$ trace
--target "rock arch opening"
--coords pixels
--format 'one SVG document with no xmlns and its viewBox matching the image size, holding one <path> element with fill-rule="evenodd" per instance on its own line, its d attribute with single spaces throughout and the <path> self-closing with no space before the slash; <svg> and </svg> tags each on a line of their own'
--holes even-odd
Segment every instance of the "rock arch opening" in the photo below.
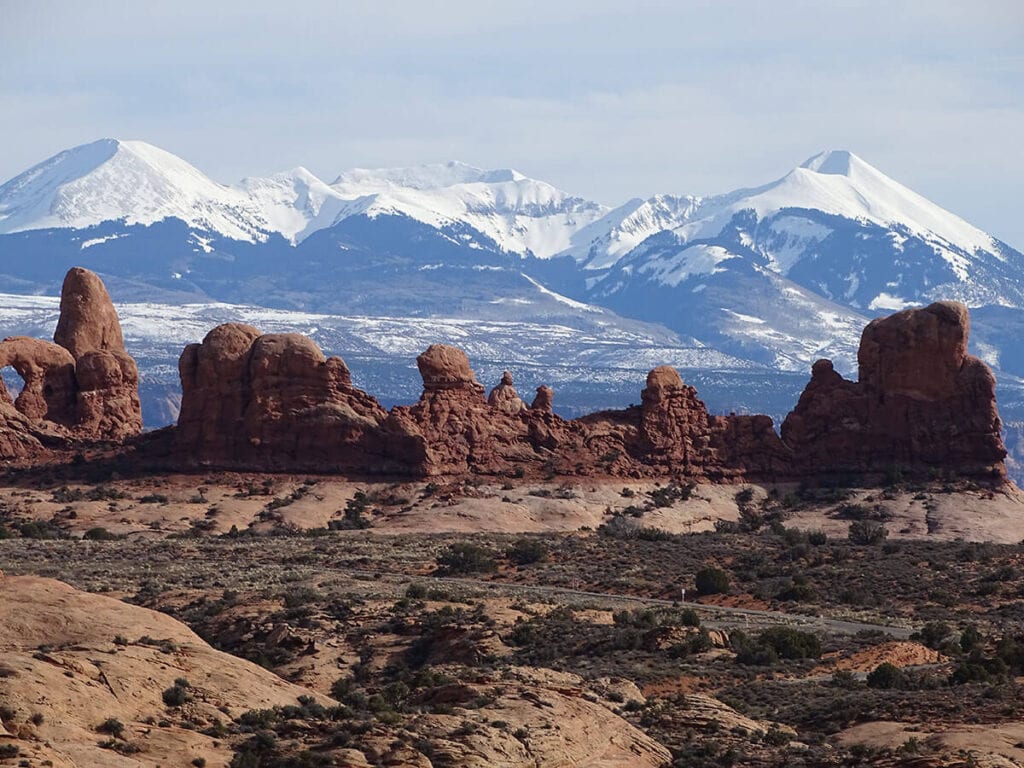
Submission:
<svg viewBox="0 0 1024 768">
<path fill-rule="evenodd" d="M 25 386 L 25 381 L 12 365 L 0 369 L 0 403 L 13 406 L 23 390 Z"/>
</svg>

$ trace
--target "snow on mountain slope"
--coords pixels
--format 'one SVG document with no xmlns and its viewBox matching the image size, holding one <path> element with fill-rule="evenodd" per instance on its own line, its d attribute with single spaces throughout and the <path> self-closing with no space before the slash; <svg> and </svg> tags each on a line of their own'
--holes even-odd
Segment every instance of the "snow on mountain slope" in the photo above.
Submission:
<svg viewBox="0 0 1024 768">
<path fill-rule="evenodd" d="M 0 186 L 0 234 L 57 227 L 78 229 L 122 219 L 128 224 L 148 224 L 176 217 L 192 228 L 246 242 L 263 241 L 274 231 L 295 243 L 352 215 L 400 214 L 438 228 L 469 225 L 509 253 L 547 257 L 569 248 L 575 232 L 602 217 L 609 209 L 508 169 L 486 170 L 456 162 L 407 168 L 357 169 L 344 173 L 330 186 L 303 167 L 264 178 L 250 177 L 231 187 L 214 182 L 184 160 L 144 142 L 104 139 L 59 153 Z"/>
<path fill-rule="evenodd" d="M 580 260 L 586 257 L 588 268 L 605 268 L 652 234 L 670 228 L 685 241 L 715 238 L 740 213 L 752 211 L 759 220 L 765 220 L 788 209 L 811 210 L 886 227 L 895 226 L 936 243 L 959 276 L 965 276 L 969 263 L 958 252 L 980 250 L 992 252 L 995 244 L 992 237 L 883 174 L 851 152 L 836 149 L 815 155 L 777 181 L 762 186 L 709 197 L 683 197 L 657 196 L 643 202 L 633 201 L 611 212 L 604 220 L 580 235 L 594 234 L 590 242 L 577 242 L 569 252 Z M 784 255 L 775 260 L 777 269 L 784 274 L 790 265 Z M 820 241 L 827 232 L 812 232 Z"/>
<path fill-rule="evenodd" d="M 292 242 L 300 241 L 313 232 L 331 225 L 349 200 L 302 166 L 287 172 L 280 173 L 269 177 L 247 177 L 238 184 L 239 188 L 249 195 L 258 207 L 271 230 L 278 232 Z"/>
<path fill-rule="evenodd" d="M 942 254 L 961 278 L 965 277 L 969 265 L 966 259 L 947 248 L 970 252 L 976 249 L 991 251 L 994 245 L 992 237 L 883 174 L 851 152 L 838 150 L 815 155 L 777 181 L 757 189 L 743 190 L 704 200 L 688 221 L 677 228 L 677 233 L 690 240 L 717 236 L 737 213 L 753 210 L 761 221 L 787 209 L 808 209 L 887 227 L 894 225 L 945 246 Z"/>
<path fill-rule="evenodd" d="M 373 217 L 383 214 L 401 214 L 435 227 L 464 223 L 488 237 L 508 252 L 545 258 L 570 248 L 573 233 L 602 218 L 608 212 L 606 207 L 568 194 L 546 183 L 529 178 L 511 169 L 485 170 L 459 163 L 452 163 L 378 170 L 358 169 L 342 174 L 331 186 L 343 199 L 356 203 L 340 211 L 338 219 L 358 213 Z"/>
<path fill-rule="evenodd" d="M 0 233 L 57 227 L 83 228 L 106 221 L 123 219 L 129 224 L 148 224 L 168 218 L 178 218 L 198 229 L 216 231 L 235 239 L 252 242 L 263 238 L 268 225 L 258 206 L 243 192 L 218 184 L 178 157 L 144 142 L 104 139 L 62 152 L 0 186 Z"/>
<path fill-rule="evenodd" d="M 592 284 L 587 296 L 591 301 L 649 321 L 655 319 L 679 333 L 687 333 L 726 353 L 752 360 L 778 370 L 805 371 L 819 357 L 830 357 L 844 374 L 855 371 L 857 343 L 867 317 L 809 291 L 736 250 L 713 244 L 683 242 L 670 231 L 649 238 L 643 245 L 626 255 Z"/>
<path fill-rule="evenodd" d="M 587 282 L 591 288 L 602 281 L 601 274 L 627 257 L 635 270 L 663 276 L 663 283 L 675 285 L 680 270 L 667 268 L 657 233 L 668 230 L 680 247 L 719 247 L 733 256 L 779 274 L 825 298 L 858 311 L 887 311 L 939 299 L 958 299 L 970 305 L 1024 306 L 1024 256 L 888 177 L 849 151 L 819 153 L 773 183 L 707 198 L 653 198 L 642 203 L 634 201 L 578 233 L 570 253 L 588 269 L 600 273 Z M 658 262 L 645 268 L 635 254 L 647 250 L 657 254 Z M 677 265 L 698 258 L 696 253 L 684 257 L 682 250 L 671 258 Z"/>
<path fill-rule="evenodd" d="M 588 270 L 605 269 L 649 237 L 662 231 L 674 229 L 686 221 L 700 205 L 700 198 L 689 196 L 658 195 L 646 200 L 635 199 L 611 211 L 605 216 L 573 234 L 571 246 L 562 255 L 570 255 Z"/>
</svg>

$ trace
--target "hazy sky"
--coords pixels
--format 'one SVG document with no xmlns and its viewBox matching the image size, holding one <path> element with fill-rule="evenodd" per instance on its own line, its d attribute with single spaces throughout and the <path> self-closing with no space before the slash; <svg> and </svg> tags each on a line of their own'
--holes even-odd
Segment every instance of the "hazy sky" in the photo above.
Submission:
<svg viewBox="0 0 1024 768">
<path fill-rule="evenodd" d="M 569 0 L 366 2 L 191 0 L 0 0 L 0 181 L 60 150 L 105 136 L 144 139 L 182 156 L 222 183 L 303 165 L 329 182 L 346 167 L 412 164 L 457 159 L 485 167 L 511 167 L 609 205 L 658 192 L 709 194 L 771 181 L 822 148 L 849 148 L 890 175 L 1020 249 L 1024 249 L 1024 7 L 1022 0 L 880 0 L 679 0 L 672 2 Z"/>
</svg>

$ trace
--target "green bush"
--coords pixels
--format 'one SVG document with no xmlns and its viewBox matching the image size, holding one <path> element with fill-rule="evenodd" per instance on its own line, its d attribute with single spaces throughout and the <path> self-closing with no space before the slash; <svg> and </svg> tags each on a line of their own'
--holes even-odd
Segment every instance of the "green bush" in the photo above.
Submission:
<svg viewBox="0 0 1024 768">
<path fill-rule="evenodd" d="M 105 527 L 94 527 L 87 530 L 83 535 L 83 539 L 95 541 L 110 541 L 119 539 L 119 536 L 110 532 Z"/>
<path fill-rule="evenodd" d="M 822 648 L 820 640 L 815 634 L 787 627 L 773 627 L 763 631 L 758 637 L 758 645 L 773 649 L 780 658 L 792 660 L 810 658 L 819 658 L 822 652 Z"/>
<path fill-rule="evenodd" d="M 419 600 L 426 598 L 428 593 L 426 586 L 415 582 L 408 585 L 405 591 L 405 596 L 410 599 Z"/>
<path fill-rule="evenodd" d="M 549 554 L 548 546 L 542 541 L 534 538 L 524 538 L 518 540 L 507 550 L 506 554 L 509 560 L 517 565 L 525 565 L 547 561 Z"/>
<path fill-rule="evenodd" d="M 125 726 L 121 721 L 115 718 L 109 718 L 96 727 L 97 732 L 108 734 L 116 738 L 120 738 L 124 731 Z"/>
<path fill-rule="evenodd" d="M 848 533 L 849 541 L 854 544 L 863 545 L 876 545 L 882 543 L 888 535 L 887 529 L 879 523 L 867 520 L 856 520 L 849 526 Z"/>
<path fill-rule="evenodd" d="M 911 639 L 919 641 L 930 648 L 935 649 L 940 649 L 943 645 L 945 640 L 950 637 L 953 632 L 952 628 L 944 622 L 929 622 L 923 626 L 921 630 L 912 635 Z"/>
<path fill-rule="evenodd" d="M 730 582 L 729 575 L 724 571 L 720 569 L 712 567 L 707 567 L 698 571 L 695 578 L 697 591 L 699 595 L 723 594 L 729 592 L 730 586 Z"/>
<path fill-rule="evenodd" d="M 868 687 L 879 689 L 895 689 L 902 688 L 905 683 L 905 676 L 902 670 L 889 662 L 884 662 L 876 667 L 873 671 L 868 674 L 866 680 Z"/>
<path fill-rule="evenodd" d="M 184 704 L 191 698 L 188 692 L 189 685 L 187 680 L 183 678 L 178 678 L 172 687 L 165 689 L 162 693 L 162 699 L 165 705 L 169 707 L 176 707 Z"/>
<path fill-rule="evenodd" d="M 469 542 L 458 542 L 447 547 L 436 559 L 439 571 L 443 574 L 465 574 L 487 572 L 493 572 L 498 568 L 493 552 L 488 548 Z"/>
</svg>

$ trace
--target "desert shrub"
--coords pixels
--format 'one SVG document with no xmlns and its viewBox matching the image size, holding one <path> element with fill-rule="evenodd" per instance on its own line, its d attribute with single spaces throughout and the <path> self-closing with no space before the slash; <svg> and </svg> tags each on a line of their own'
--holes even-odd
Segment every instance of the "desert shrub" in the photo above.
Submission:
<svg viewBox="0 0 1024 768">
<path fill-rule="evenodd" d="M 310 587 L 303 586 L 299 586 L 288 590 L 283 595 L 283 603 L 286 608 L 293 609 L 321 601 L 323 597 L 318 591 Z"/>
<path fill-rule="evenodd" d="M 695 486 L 694 484 L 690 483 L 683 485 L 671 483 L 669 485 L 655 489 L 647 494 L 654 506 L 660 508 L 669 507 L 678 501 L 683 501 L 689 499 Z"/>
<path fill-rule="evenodd" d="M 14 744 L 0 744 L 0 759 L 12 759 L 17 758 L 20 754 L 20 748 Z"/>
<path fill-rule="evenodd" d="M 709 633 L 703 629 L 691 635 L 683 641 L 672 646 L 668 650 L 668 655 L 672 658 L 684 658 L 690 655 L 698 654 L 710 650 L 713 646 Z"/>
<path fill-rule="evenodd" d="M 109 718 L 97 726 L 96 732 L 108 734 L 117 738 L 121 737 L 125 728 L 124 724 L 116 718 Z"/>
<path fill-rule="evenodd" d="M 1004 679 L 1009 673 L 1009 667 L 998 657 L 990 659 L 982 657 L 980 653 L 975 653 L 965 660 L 957 664 L 950 675 L 948 680 L 951 685 L 960 685 L 972 683 L 990 684 Z"/>
<path fill-rule="evenodd" d="M 371 522 L 364 516 L 369 507 L 370 499 L 364 491 L 356 491 L 352 499 L 348 500 L 341 520 L 330 521 L 328 527 L 333 530 L 359 530 L 371 527 Z"/>
<path fill-rule="evenodd" d="M 922 627 L 919 631 L 911 635 L 911 639 L 916 640 L 933 649 L 940 649 L 943 645 L 945 640 L 950 637 L 953 631 L 951 627 L 944 622 L 929 622 Z"/>
<path fill-rule="evenodd" d="M 769 666 L 779 662 L 779 655 L 773 648 L 756 643 L 751 642 L 749 643 L 734 643 L 736 654 L 736 663 L 746 666 Z"/>
<path fill-rule="evenodd" d="M 853 521 L 864 520 L 869 520 L 879 522 L 883 522 L 889 520 L 892 516 L 890 512 L 879 506 L 874 507 L 864 504 L 848 502 L 839 505 L 835 511 L 835 516 L 839 518 Z"/>
<path fill-rule="evenodd" d="M 782 659 L 792 659 L 819 658 L 822 652 L 821 641 L 815 634 L 787 627 L 773 627 L 763 631 L 758 637 L 758 644 L 773 649 Z"/>
<path fill-rule="evenodd" d="M 816 599 L 817 593 L 814 587 L 810 584 L 805 576 L 801 575 L 797 575 L 780 589 L 776 596 L 778 600 L 795 602 L 808 601 L 812 601 Z"/>
<path fill-rule="evenodd" d="M 888 533 L 885 527 L 879 523 L 867 520 L 857 520 L 850 524 L 848 531 L 848 538 L 851 543 L 859 545 L 877 545 L 884 541 Z"/>
<path fill-rule="evenodd" d="M 413 582 L 408 585 L 405 591 L 405 596 L 410 599 L 419 600 L 426 598 L 428 593 L 427 587 L 422 584 Z"/>
<path fill-rule="evenodd" d="M 547 546 L 542 540 L 531 538 L 523 538 L 518 540 L 507 550 L 506 554 L 509 560 L 518 565 L 526 565 L 546 561 L 550 554 Z"/>
<path fill-rule="evenodd" d="M 834 672 L 831 679 L 831 685 L 834 687 L 849 690 L 856 688 L 858 683 L 856 676 L 851 670 L 841 669 Z"/>
<path fill-rule="evenodd" d="M 165 689 L 162 693 L 162 699 L 165 705 L 169 707 L 173 707 L 182 706 L 191 698 L 188 692 L 189 686 L 188 681 L 183 678 L 177 678 L 172 687 Z"/>
<path fill-rule="evenodd" d="M 20 535 L 25 538 L 38 539 L 65 539 L 70 536 L 66 531 L 55 524 L 51 521 L 28 521 L 20 524 L 18 528 Z"/>
<path fill-rule="evenodd" d="M 701 595 L 723 594 L 728 592 L 730 588 L 730 581 L 728 573 L 721 569 L 712 567 L 707 567 L 698 571 L 695 578 L 697 593 Z"/>
<path fill-rule="evenodd" d="M 445 574 L 465 574 L 487 572 L 494 572 L 497 568 L 494 553 L 488 548 L 469 542 L 458 542 L 450 545 L 436 558 L 439 572 Z"/>
<path fill-rule="evenodd" d="M 808 543 L 814 546 L 822 546 L 826 544 L 828 540 L 826 534 L 820 530 L 808 531 L 807 539 Z"/>
<path fill-rule="evenodd" d="M 122 538 L 112 533 L 103 527 L 94 527 L 87 530 L 83 535 L 83 539 L 95 541 L 110 541 Z"/>
<path fill-rule="evenodd" d="M 599 535 L 615 539 L 622 539 L 626 540 L 639 538 L 641 530 L 643 530 L 642 524 L 632 517 L 621 515 L 616 515 L 606 522 L 600 525 L 596 530 Z"/>
<path fill-rule="evenodd" d="M 886 689 L 895 689 L 903 687 L 905 683 L 905 676 L 902 670 L 889 662 L 883 662 L 867 675 L 866 682 L 869 688 Z"/>
</svg>

